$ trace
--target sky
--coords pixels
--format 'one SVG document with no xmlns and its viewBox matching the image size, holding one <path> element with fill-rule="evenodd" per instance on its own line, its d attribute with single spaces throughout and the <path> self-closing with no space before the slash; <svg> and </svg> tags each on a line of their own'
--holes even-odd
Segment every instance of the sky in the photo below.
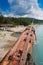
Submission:
<svg viewBox="0 0 43 65">
<path fill-rule="evenodd" d="M 38 19 L 43 20 L 43 0 L 0 0 L 0 12 L 2 12 L 3 16 L 8 17 L 28 17 Z"/>
</svg>

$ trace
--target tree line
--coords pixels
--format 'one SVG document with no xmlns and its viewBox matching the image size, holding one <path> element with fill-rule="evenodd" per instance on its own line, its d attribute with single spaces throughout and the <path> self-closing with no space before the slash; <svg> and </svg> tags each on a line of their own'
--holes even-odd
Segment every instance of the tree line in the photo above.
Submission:
<svg viewBox="0 0 43 65">
<path fill-rule="evenodd" d="M 31 18 L 18 18 L 10 17 L 6 17 L 0 16 L 0 24 L 9 24 L 18 25 L 22 25 L 26 26 L 31 24 L 33 22 L 35 24 L 43 24 L 43 20 L 39 20 Z"/>
</svg>

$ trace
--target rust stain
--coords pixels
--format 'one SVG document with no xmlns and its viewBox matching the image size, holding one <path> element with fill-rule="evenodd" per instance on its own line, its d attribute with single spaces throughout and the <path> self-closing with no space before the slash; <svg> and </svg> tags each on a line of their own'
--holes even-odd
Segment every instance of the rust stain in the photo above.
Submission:
<svg viewBox="0 0 43 65">
<path fill-rule="evenodd" d="M 17 44 L 17 49 L 16 46 L 15 47 L 14 46 L 9 50 L 9 52 L 5 55 L 5 57 L 2 59 L 2 61 L 0 62 L 0 65 L 19 65 L 20 61 L 22 57 L 23 51 L 24 50 L 24 47 L 26 43 L 26 41 L 28 36 L 28 32 L 31 32 L 29 33 L 30 34 L 30 37 L 29 37 L 28 47 L 27 47 L 27 50 L 30 50 L 32 48 L 33 43 L 35 39 L 35 36 L 37 36 L 35 35 L 35 31 L 34 28 L 32 27 L 31 31 L 29 31 L 31 26 L 25 29 L 25 30 L 22 32 L 21 36 L 18 38 L 18 40 L 15 42 Z M 30 33 L 31 33 L 31 34 Z M 15 48 L 16 48 L 16 49 Z"/>
</svg>

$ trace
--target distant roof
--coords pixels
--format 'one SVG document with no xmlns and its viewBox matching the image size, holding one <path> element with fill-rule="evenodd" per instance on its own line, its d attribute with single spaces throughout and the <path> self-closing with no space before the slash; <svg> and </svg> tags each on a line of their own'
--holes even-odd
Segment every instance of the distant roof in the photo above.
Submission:
<svg viewBox="0 0 43 65">
<path fill-rule="evenodd" d="M 0 24 L 1 27 L 6 27 L 7 26 L 8 27 L 15 26 L 12 24 Z"/>
</svg>

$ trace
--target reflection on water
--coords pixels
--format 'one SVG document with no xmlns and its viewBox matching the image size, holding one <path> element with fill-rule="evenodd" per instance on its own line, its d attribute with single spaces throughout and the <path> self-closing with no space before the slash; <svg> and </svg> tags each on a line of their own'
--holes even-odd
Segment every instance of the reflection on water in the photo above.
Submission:
<svg viewBox="0 0 43 65">
<path fill-rule="evenodd" d="M 33 54 L 32 52 L 33 57 L 32 55 L 34 62 L 35 60 L 36 65 L 43 65 L 43 25 L 39 25 L 41 26 L 38 26 L 34 29 L 36 29 L 36 33 L 37 39 L 33 47 Z"/>
</svg>

